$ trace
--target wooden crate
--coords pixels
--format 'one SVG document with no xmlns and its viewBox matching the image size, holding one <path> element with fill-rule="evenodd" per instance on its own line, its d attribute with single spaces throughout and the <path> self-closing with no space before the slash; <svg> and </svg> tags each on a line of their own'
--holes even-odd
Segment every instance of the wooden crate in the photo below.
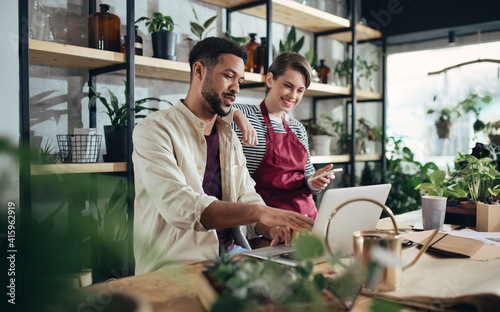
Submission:
<svg viewBox="0 0 500 312">
<path fill-rule="evenodd" d="M 494 205 L 490 205 L 482 203 L 477 203 L 477 215 L 476 230 L 482 232 L 500 232 L 500 204 Z"/>
</svg>

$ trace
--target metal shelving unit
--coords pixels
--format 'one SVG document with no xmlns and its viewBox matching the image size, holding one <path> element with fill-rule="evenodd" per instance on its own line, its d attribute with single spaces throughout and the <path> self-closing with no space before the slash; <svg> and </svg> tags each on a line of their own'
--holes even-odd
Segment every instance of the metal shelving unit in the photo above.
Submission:
<svg viewBox="0 0 500 312">
<path fill-rule="evenodd" d="M 127 30 L 126 44 L 127 50 L 124 62 L 114 62 L 112 56 L 114 52 L 98 50 L 96 58 L 94 49 L 84 48 L 34 40 L 30 40 L 28 36 L 28 30 L 29 4 L 29 0 L 20 0 L 19 5 L 19 35 L 20 97 L 20 146 L 30 146 L 30 132 L 29 69 L 30 63 L 89 69 L 89 80 L 88 85 L 95 87 L 97 83 L 97 76 L 119 71 L 125 71 L 128 92 L 126 100 L 127 104 L 128 140 L 128 154 L 126 163 L 63 164 L 47 165 L 32 165 L 29 153 L 20 153 L 20 191 L 21 221 L 25 240 L 29 240 L 32 220 L 32 197 L 31 180 L 33 176 L 53 174 L 67 174 L 117 172 L 126 172 L 129 196 L 128 203 L 129 227 L 133 229 L 133 206 L 134 196 L 133 171 L 131 158 L 132 150 L 131 138 L 134 125 L 134 99 L 135 71 L 134 44 L 135 38 L 134 17 L 135 4 L 134 0 L 126 0 L 127 16 L 126 20 Z M 94 102 L 89 113 L 89 128 L 96 128 L 96 106 Z M 96 12 L 96 0 L 89 0 L 89 14 Z M 133 272 L 133 256 L 130 252 L 129 263 L 129 272 Z M 129 246 L 132 251 L 132 231 L 129 231 Z M 69 223 L 75 218 L 74 212 L 69 211 Z M 97 176 L 92 176 L 93 181 L 97 184 Z M 89 194 L 96 198 L 98 194 Z"/>
<path fill-rule="evenodd" d="M 350 142 L 352 147 L 356 145 L 355 139 L 356 121 L 355 110 L 358 102 L 382 102 L 382 150 L 381 155 L 356 155 L 353 147 L 349 155 L 311 156 L 313 164 L 329 163 L 350 164 L 350 182 L 354 185 L 355 177 L 355 166 L 358 161 L 380 161 L 385 170 L 385 129 L 386 125 L 385 110 L 385 74 L 386 70 L 385 61 L 386 43 L 385 36 L 378 31 L 357 23 L 357 0 L 351 0 L 351 10 L 352 20 L 348 20 L 290 0 L 265 0 L 255 1 L 241 0 L 237 1 L 221 0 L 202 0 L 210 3 L 219 5 L 227 8 L 227 30 L 230 31 L 231 25 L 231 13 L 238 11 L 247 14 L 265 19 L 268 42 L 272 43 L 272 22 L 275 22 L 313 32 L 314 36 L 314 49 L 317 50 L 317 38 L 323 35 L 350 45 L 352 62 L 351 89 L 317 83 L 312 83 L 305 95 L 313 97 L 313 119 L 316 120 L 316 108 L 319 101 L 334 99 L 347 99 L 350 110 L 347 106 L 345 120 L 349 120 L 350 112 L 351 130 Z M 382 39 L 383 53 L 382 75 L 383 87 L 382 94 L 363 91 L 356 88 L 356 68 L 355 63 L 357 56 L 357 42 L 368 42 Z M 263 87 L 264 83 L 241 86 L 254 88 Z M 272 44 L 268 44 L 268 61 L 272 53 Z M 323 88 L 328 90 L 322 93 L 316 92 Z"/>
</svg>

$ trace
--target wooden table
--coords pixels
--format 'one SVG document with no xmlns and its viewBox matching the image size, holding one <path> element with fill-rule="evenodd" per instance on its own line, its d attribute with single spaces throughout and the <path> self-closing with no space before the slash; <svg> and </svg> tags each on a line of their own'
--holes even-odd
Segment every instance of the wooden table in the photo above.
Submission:
<svg viewBox="0 0 500 312">
<path fill-rule="evenodd" d="M 95 298 L 95 301 L 99 302 L 99 298 L 106 298 L 113 292 L 123 293 L 129 295 L 133 298 L 150 307 L 150 311 L 146 308 L 144 311 L 160 312 L 175 311 L 180 311 L 201 312 L 205 311 L 197 295 L 196 275 L 203 267 L 204 263 L 175 267 L 164 270 L 149 273 L 110 281 L 92 285 L 87 288 Z M 360 295 L 356 301 L 355 305 L 351 311 L 358 312 L 370 311 L 371 298 Z"/>
<path fill-rule="evenodd" d="M 122 292 L 129 295 L 150 307 L 152 309 L 146 311 L 160 312 L 175 311 L 188 311 L 197 312 L 205 311 L 198 298 L 197 291 L 198 293 L 196 276 L 207 262 L 190 265 L 184 265 L 136 276 L 129 277 L 92 285 L 87 289 L 92 290 L 97 302 L 100 298 L 104 298 L 114 292 Z M 360 295 L 351 311 L 358 312 L 370 311 L 370 306 L 373 300 L 366 296 Z M 395 217 L 398 222 L 412 224 L 422 218 L 420 210 L 401 215 Z M 416 311 L 413 308 L 406 311 Z"/>
</svg>

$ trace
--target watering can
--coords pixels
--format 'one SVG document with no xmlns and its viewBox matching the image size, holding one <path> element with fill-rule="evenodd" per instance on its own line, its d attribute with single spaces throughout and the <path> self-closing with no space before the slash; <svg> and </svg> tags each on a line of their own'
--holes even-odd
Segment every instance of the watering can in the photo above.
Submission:
<svg viewBox="0 0 500 312">
<path fill-rule="evenodd" d="M 354 258 L 360 265 L 363 275 L 363 289 L 373 292 L 396 291 L 400 289 L 402 285 L 402 272 L 415 264 L 421 256 L 428 248 L 439 230 L 435 230 L 410 264 L 405 265 L 401 265 L 402 238 L 399 234 L 393 212 L 385 205 L 375 200 L 368 198 L 358 198 L 346 201 L 334 209 L 328 219 L 325 239 L 327 248 L 331 253 L 328 235 L 331 221 L 335 214 L 343 207 L 353 202 L 360 201 L 372 202 L 382 208 L 391 219 L 394 228 L 394 232 L 388 231 L 357 231 L 353 233 L 354 254 Z M 368 267 L 377 262 L 377 257 L 373 255 L 379 253 L 393 259 L 392 263 L 384 263 L 378 272 L 378 278 L 374 280 L 370 280 L 368 274 Z"/>
</svg>

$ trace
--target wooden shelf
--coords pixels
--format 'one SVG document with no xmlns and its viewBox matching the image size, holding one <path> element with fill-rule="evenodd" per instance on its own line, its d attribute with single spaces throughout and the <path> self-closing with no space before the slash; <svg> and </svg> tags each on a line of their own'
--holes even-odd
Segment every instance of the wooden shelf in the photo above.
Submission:
<svg viewBox="0 0 500 312">
<path fill-rule="evenodd" d="M 346 163 L 350 162 L 350 155 L 346 154 L 344 155 L 319 155 L 311 156 L 311 162 L 314 164 L 338 163 Z M 371 154 L 359 154 L 355 156 L 355 160 L 360 162 L 373 161 L 380 161 L 381 159 L 381 155 Z"/>
<path fill-rule="evenodd" d="M 273 21 L 284 25 L 293 26 L 299 29 L 316 33 L 346 28 L 350 27 L 350 20 L 301 4 L 291 0 L 272 0 L 272 15 Z M 379 31 L 360 24 L 356 26 L 358 41 L 382 38 L 382 33 Z M 202 1 L 224 7 L 231 8 L 244 4 L 255 2 L 257 0 L 202 0 Z M 266 19 L 266 8 L 265 4 L 242 10 L 240 12 L 257 17 Z M 327 36 L 341 42 L 351 42 L 352 35 L 350 31 L 334 34 Z"/>
<path fill-rule="evenodd" d="M 125 56 L 123 53 L 113 52 L 77 46 L 34 40 L 30 40 L 30 62 L 38 64 L 68 67 L 86 69 L 95 69 L 125 63 Z M 187 82 L 189 81 L 190 69 L 188 63 L 167 60 L 142 56 L 135 56 L 136 68 L 136 75 L 139 76 Z M 318 83 L 312 83 L 304 95 L 309 96 L 325 97 L 335 95 L 347 96 L 351 93 L 349 88 Z M 244 83 L 261 83 L 265 81 L 265 76 L 260 74 L 245 72 L 245 79 Z M 358 99 L 372 99 L 376 100 L 382 98 L 379 93 L 358 90 Z M 255 89 L 264 91 L 264 87 Z"/>
<path fill-rule="evenodd" d="M 86 173 L 95 173 L 118 172 L 126 172 L 127 168 L 127 162 L 110 163 L 112 162 L 100 162 L 96 163 L 67 163 L 53 164 L 31 165 L 31 175 L 61 174 Z"/>
</svg>

